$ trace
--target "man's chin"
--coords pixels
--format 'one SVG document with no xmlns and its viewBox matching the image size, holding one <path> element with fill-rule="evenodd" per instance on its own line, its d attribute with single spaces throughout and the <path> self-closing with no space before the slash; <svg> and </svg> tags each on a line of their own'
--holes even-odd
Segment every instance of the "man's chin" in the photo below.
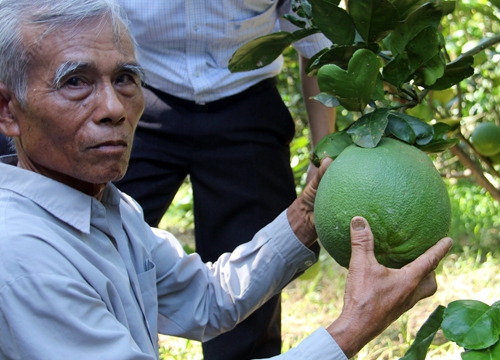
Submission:
<svg viewBox="0 0 500 360">
<path fill-rule="evenodd" d="M 106 184 L 110 182 L 118 181 L 124 177 L 126 169 L 122 168 L 117 169 L 103 168 L 102 170 L 97 172 L 94 170 L 92 176 L 89 176 L 89 173 L 85 174 L 82 174 L 82 179 L 87 182 L 95 184 Z"/>
</svg>

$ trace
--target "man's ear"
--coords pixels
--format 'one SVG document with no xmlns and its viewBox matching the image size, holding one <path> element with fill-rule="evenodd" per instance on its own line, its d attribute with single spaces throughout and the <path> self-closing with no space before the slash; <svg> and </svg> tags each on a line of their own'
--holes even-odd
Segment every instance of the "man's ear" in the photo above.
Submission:
<svg viewBox="0 0 500 360">
<path fill-rule="evenodd" d="M 19 125 L 16 120 L 10 109 L 9 104 L 12 102 L 13 98 L 12 92 L 2 83 L 0 81 L 0 132 L 9 137 L 20 136 L 20 130 Z"/>
</svg>

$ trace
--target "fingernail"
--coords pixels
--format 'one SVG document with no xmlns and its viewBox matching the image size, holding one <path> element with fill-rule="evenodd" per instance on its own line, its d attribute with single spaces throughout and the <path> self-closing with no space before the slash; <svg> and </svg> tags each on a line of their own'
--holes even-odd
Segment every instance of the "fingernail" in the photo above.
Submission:
<svg viewBox="0 0 500 360">
<path fill-rule="evenodd" d="M 365 229 L 365 225 L 363 220 L 358 218 L 354 219 L 353 218 L 351 225 L 353 230 L 358 231 L 363 230 Z"/>
</svg>

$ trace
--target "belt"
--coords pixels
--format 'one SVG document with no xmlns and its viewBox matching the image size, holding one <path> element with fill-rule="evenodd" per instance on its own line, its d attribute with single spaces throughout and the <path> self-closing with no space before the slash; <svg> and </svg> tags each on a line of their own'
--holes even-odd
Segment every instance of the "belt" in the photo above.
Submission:
<svg viewBox="0 0 500 360">
<path fill-rule="evenodd" d="M 180 98 L 157 89 L 145 84 L 144 87 L 157 95 L 161 99 L 166 102 L 173 102 L 192 111 L 209 112 L 214 112 L 226 108 L 243 99 L 255 93 L 257 93 L 276 86 L 277 82 L 277 77 L 269 78 L 262 81 L 239 93 L 214 101 L 205 103 L 196 103 L 196 102 Z"/>
</svg>

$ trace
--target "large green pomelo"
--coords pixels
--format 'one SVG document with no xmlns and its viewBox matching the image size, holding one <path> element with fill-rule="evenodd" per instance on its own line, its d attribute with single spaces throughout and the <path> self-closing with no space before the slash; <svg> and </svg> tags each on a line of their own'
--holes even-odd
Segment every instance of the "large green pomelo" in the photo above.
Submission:
<svg viewBox="0 0 500 360">
<path fill-rule="evenodd" d="M 355 216 L 362 216 L 367 219 L 374 235 L 375 245 L 375 255 L 379 263 L 392 268 L 399 268 L 414 260 L 442 238 L 448 234 L 451 221 L 451 207 L 447 189 L 439 174 L 429 157 L 423 152 L 415 147 L 394 139 L 383 138 L 376 148 L 364 148 L 353 145 L 346 148 L 327 169 L 319 185 L 314 208 L 315 223 L 320 243 L 326 250 L 341 266 L 348 267 L 351 254 L 350 235 L 350 221 Z"/>
</svg>

